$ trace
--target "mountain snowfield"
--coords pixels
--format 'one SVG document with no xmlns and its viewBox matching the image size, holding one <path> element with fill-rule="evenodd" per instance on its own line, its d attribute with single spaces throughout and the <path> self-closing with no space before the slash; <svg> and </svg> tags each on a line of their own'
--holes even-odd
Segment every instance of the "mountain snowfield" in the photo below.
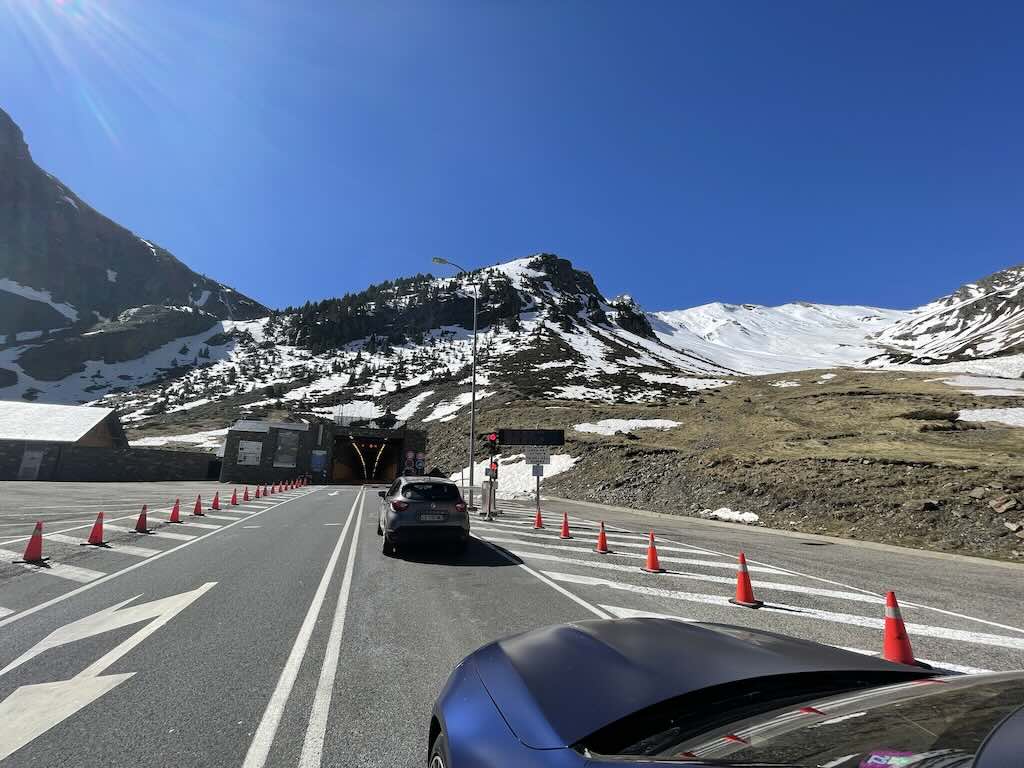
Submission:
<svg viewBox="0 0 1024 768">
<path fill-rule="evenodd" d="M 144 422 L 148 417 L 185 412 L 222 403 L 241 414 L 273 408 L 351 419 L 388 419 L 446 423 L 468 408 L 472 342 L 464 310 L 471 298 L 470 280 L 481 278 L 488 286 L 481 297 L 482 324 L 478 344 L 478 398 L 493 396 L 496 382 L 527 398 L 653 404 L 685 393 L 726 386 L 737 377 L 845 367 L 924 370 L 1018 377 L 1024 369 L 1024 354 L 993 356 L 995 352 L 1017 350 L 1024 323 L 1019 297 L 1024 283 L 1024 268 L 1007 269 L 914 311 L 790 302 L 777 307 L 715 303 L 677 311 L 643 312 L 629 296 L 606 300 L 587 273 L 550 254 L 540 254 L 479 270 L 471 276 L 436 278 L 421 276 L 375 286 L 338 304 L 325 302 L 247 321 L 219 320 L 201 333 L 175 338 L 134 359 L 117 362 L 87 360 L 79 372 L 52 381 L 33 377 L 18 362 L 36 344 L 30 339 L 0 349 L 0 398 L 69 403 L 95 402 L 118 407 L 127 422 Z M 349 332 L 355 322 L 367 332 L 356 339 Z M 82 336 L 108 332 L 102 324 Z M 35 300 L 51 303 L 53 297 L 40 293 Z"/>
</svg>

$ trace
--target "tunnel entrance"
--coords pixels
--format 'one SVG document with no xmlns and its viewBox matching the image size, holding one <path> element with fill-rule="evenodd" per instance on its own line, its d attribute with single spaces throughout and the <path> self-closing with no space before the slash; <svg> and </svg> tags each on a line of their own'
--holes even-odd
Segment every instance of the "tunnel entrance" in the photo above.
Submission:
<svg viewBox="0 0 1024 768">
<path fill-rule="evenodd" d="M 404 439 L 400 437 L 387 437 L 359 436 L 348 434 L 337 434 L 334 439 L 331 473 L 331 482 L 340 484 L 391 483 L 398 476 L 403 453 Z"/>
</svg>

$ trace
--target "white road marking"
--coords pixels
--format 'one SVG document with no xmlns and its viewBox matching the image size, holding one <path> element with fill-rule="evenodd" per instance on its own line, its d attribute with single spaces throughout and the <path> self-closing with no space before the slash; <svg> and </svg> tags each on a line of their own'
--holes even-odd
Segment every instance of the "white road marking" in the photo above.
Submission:
<svg viewBox="0 0 1024 768">
<path fill-rule="evenodd" d="M 260 525 L 243 525 L 242 528 L 245 529 L 257 529 L 261 527 Z"/>
<path fill-rule="evenodd" d="M 365 504 L 365 494 L 363 494 L 356 519 L 355 531 L 352 536 L 345 571 L 340 588 L 325 654 L 317 685 L 300 756 L 299 763 L 300 768 L 319 768 L 322 763 L 323 746 L 339 660 L 348 602 L 352 581 L 362 515 Z"/>
<path fill-rule="evenodd" d="M 112 573 L 108 574 L 101 574 L 101 578 L 69 591 L 44 602 L 23 610 L 0 620 L 0 627 L 13 623 L 63 601 L 71 598 L 100 585 L 172 554 L 186 547 L 215 535 L 221 530 L 225 530 L 232 527 L 240 521 L 219 527 L 210 533 L 196 537 L 173 548 Z M 284 499 L 277 505 L 257 514 L 262 514 L 304 496 L 299 496 L 292 499 Z"/>
<path fill-rule="evenodd" d="M 243 518 L 236 517 L 220 514 L 216 514 L 207 512 L 203 516 L 207 518 L 217 520 L 236 521 Z"/>
<path fill-rule="evenodd" d="M 802 585 L 759 581 L 754 585 L 757 590 L 780 591 L 867 603 L 878 606 L 883 604 L 880 598 L 858 592 L 849 592 L 810 587 Z M 632 566 L 602 561 L 594 561 L 549 554 L 520 551 L 506 547 L 520 558 L 530 558 L 592 568 L 630 573 L 642 573 L 639 562 Z M 687 572 L 669 571 L 662 575 L 667 578 L 679 578 L 730 585 L 735 585 L 736 581 L 734 577 L 717 576 Z M 490 537 L 492 542 L 516 544 L 514 540 Z M 660 560 L 667 561 L 663 556 Z"/>
<path fill-rule="evenodd" d="M 0 618 L 14 613 L 14 609 L 3 608 L 5 607 L 0 606 Z"/>
<path fill-rule="evenodd" d="M 638 565 L 643 561 L 643 556 L 639 553 L 634 554 L 630 553 L 616 552 L 611 541 L 609 545 L 613 551 L 605 555 L 601 555 L 584 546 L 552 543 L 548 544 L 536 543 L 532 541 L 525 541 L 520 538 L 506 538 L 491 536 L 486 536 L 489 540 L 502 543 L 514 543 L 524 546 L 575 552 L 581 554 L 592 554 L 603 559 L 618 557 L 635 557 Z M 662 547 L 658 546 L 659 560 L 665 562 L 736 571 L 737 567 L 736 562 L 715 561 L 669 556 L 661 556 Z M 785 575 L 785 572 L 765 566 L 748 566 L 748 571 L 777 575 Z M 483 526 L 474 526 L 472 530 L 494 530 Z M 539 537 L 552 542 L 561 540 L 550 537 Z M 666 547 L 665 551 L 674 551 Z M 497 533 L 508 533 L 502 530 Z M 521 537 L 530 534 L 520 534 Z M 881 599 L 876 596 L 871 596 L 877 599 Z M 645 545 L 641 548 L 646 549 Z"/>
<path fill-rule="evenodd" d="M 583 585 L 596 586 L 650 596 L 715 605 L 735 610 L 724 596 L 685 592 L 647 586 L 630 584 L 582 575 L 543 571 L 545 575 L 556 581 Z M 1024 650 L 1024 638 L 995 635 L 921 624 L 905 623 L 906 630 L 911 637 L 915 635 L 1020 650 Z M 882 630 L 884 625 L 883 618 L 873 618 L 778 603 L 774 603 L 770 606 L 766 605 L 762 612 L 774 608 L 789 611 L 786 616 Z"/>
<path fill-rule="evenodd" d="M 117 553 L 140 557 L 150 557 L 160 553 L 162 550 L 118 544 L 111 544 L 106 547 L 94 547 L 92 548 L 102 552 Z M 86 543 L 81 539 L 61 534 L 44 534 L 44 541 L 48 540 L 67 544 L 80 545 Z"/>
<path fill-rule="evenodd" d="M 139 597 L 132 598 L 63 626 L 55 630 L 0 671 L 1 676 L 50 649 L 144 621 L 150 622 L 69 680 L 20 686 L 0 704 L 0 720 L 5 726 L 0 733 L 0 760 L 4 759 L 132 676 L 134 673 L 100 676 L 103 672 L 212 587 L 217 582 L 209 582 L 195 590 L 131 607 L 123 607 Z"/>
<path fill-rule="evenodd" d="M 626 618 L 645 617 L 671 619 L 687 623 L 695 622 L 695 619 L 674 615 L 601 604 L 599 607 L 618 618 Z M 919 658 L 918 660 L 936 668 L 966 674 L 980 674 L 992 672 L 992 670 L 946 662 Z M 837 645 L 833 647 L 862 655 L 871 656 L 879 656 L 879 651 Z"/>
<path fill-rule="evenodd" d="M 277 683 L 265 709 L 246 755 L 242 768 L 261 768 L 265 765 L 291 691 L 307 649 L 316 621 L 325 599 L 327 590 L 334 573 L 345 539 L 363 494 L 362 488 L 356 496 L 346 522 L 327 563 L 321 580 L 314 595 Z"/>
<path fill-rule="evenodd" d="M 35 565 L 28 563 L 15 563 L 33 573 L 38 573 L 61 578 L 85 584 L 106 576 L 103 572 L 67 565 L 50 560 L 41 565 Z M 5 558 L 10 557 L 12 561 L 21 559 L 23 553 L 6 550 L 0 550 L 0 555 Z"/>
<path fill-rule="evenodd" d="M 608 614 L 587 601 L 558 584 L 541 573 L 531 568 L 524 563 L 518 562 L 511 554 L 492 544 L 485 539 L 474 537 L 490 549 L 532 575 L 543 583 L 572 600 L 600 618 L 611 618 Z"/>
<path fill-rule="evenodd" d="M 208 524 L 194 521 L 190 519 L 186 519 L 182 518 L 181 523 L 185 525 L 203 529 L 214 530 L 220 530 L 227 526 L 222 526 L 214 524 Z M 248 518 L 233 519 L 235 523 Z"/>
<path fill-rule="evenodd" d="M 198 534 L 193 535 L 189 534 L 179 533 L 172 530 L 166 530 L 162 529 L 154 529 L 152 534 L 139 534 L 140 536 L 147 535 L 152 535 L 156 537 L 175 540 L 188 541 L 197 538 Z M 137 533 L 133 528 L 105 523 L 103 529 L 120 533 Z"/>
<path fill-rule="evenodd" d="M 325 526 L 338 526 L 342 525 L 342 523 L 334 522 L 327 522 L 329 523 L 324 523 Z"/>
</svg>

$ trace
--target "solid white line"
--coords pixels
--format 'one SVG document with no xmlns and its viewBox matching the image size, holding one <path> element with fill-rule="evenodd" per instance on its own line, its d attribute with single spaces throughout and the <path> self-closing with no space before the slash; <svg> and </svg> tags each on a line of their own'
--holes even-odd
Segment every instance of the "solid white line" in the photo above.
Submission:
<svg viewBox="0 0 1024 768">
<path fill-rule="evenodd" d="M 89 569 L 66 565 L 62 563 L 48 561 L 41 565 L 35 565 L 28 563 L 14 563 L 32 573 L 38 573 L 61 578 L 85 584 L 104 577 L 105 573 Z M 23 553 L 13 552 L 9 550 L 0 550 L 4 556 L 11 556 L 16 559 L 20 559 Z"/>
<path fill-rule="evenodd" d="M 551 580 L 541 573 L 534 570 L 524 563 L 519 562 L 510 554 L 486 540 L 475 537 L 492 550 L 530 574 L 553 589 L 577 603 L 600 618 L 610 618 L 610 616 L 592 604 Z"/>
<path fill-rule="evenodd" d="M 545 575 L 560 582 L 597 586 L 651 596 L 716 605 L 734 610 L 726 598 L 716 595 L 693 593 L 630 584 L 581 575 L 544 571 Z M 1024 650 L 1024 638 L 995 635 L 921 624 L 905 623 L 906 632 L 912 637 L 916 635 L 1018 650 Z M 761 611 L 767 611 L 773 608 L 793 612 L 785 614 L 790 617 L 883 630 L 884 619 L 860 616 L 778 603 L 770 605 L 766 605 Z"/>
<path fill-rule="evenodd" d="M 265 709 L 241 768 L 261 768 L 265 765 L 291 691 L 296 679 L 319 613 L 321 609 L 341 551 L 344 540 L 362 497 L 362 490 L 357 494 L 345 524 L 325 568 L 320 582 L 314 595 L 277 683 Z"/>
<path fill-rule="evenodd" d="M 116 553 L 140 557 L 150 557 L 160 553 L 162 550 L 132 546 L 132 545 L 112 544 L 105 547 L 91 547 L 99 552 Z M 76 545 L 80 545 L 84 543 L 82 539 L 58 534 L 45 534 L 44 541 L 49 540 L 61 543 Z"/>
<path fill-rule="evenodd" d="M 601 608 L 618 618 L 648 617 L 670 619 L 688 623 L 696 622 L 695 619 L 673 615 L 601 604 Z M 928 659 L 918 658 L 918 660 L 939 669 L 968 674 L 979 674 L 992 672 L 992 670 Z M 879 656 L 879 652 L 860 648 L 835 645 L 834 647 L 862 655 L 871 656 Z"/>
<path fill-rule="evenodd" d="M 365 493 L 360 501 L 355 528 L 351 541 L 344 575 L 340 588 L 325 655 L 311 709 L 307 728 L 299 761 L 300 768 L 320 768 L 322 761 L 323 748 L 331 702 L 339 660 L 348 602 L 352 581 L 362 515 L 366 497 Z"/>
<path fill-rule="evenodd" d="M 0 620 L 0 627 L 5 626 L 84 592 L 99 585 L 161 559 L 197 542 L 202 541 L 211 536 L 216 535 L 218 531 L 225 530 L 237 524 L 241 520 L 218 528 L 210 533 L 202 535 L 152 557 L 141 561 L 113 573 L 104 575 L 99 579 L 39 604 L 18 612 L 11 616 Z M 277 506 L 281 506 L 295 499 L 287 499 L 280 502 Z M 272 507 L 257 513 L 259 515 L 278 507 Z"/>
<path fill-rule="evenodd" d="M 155 535 L 157 539 L 161 538 L 173 540 L 189 541 L 198 537 L 198 534 L 190 534 L 178 533 L 172 530 L 156 529 L 150 534 L 139 534 L 140 536 L 147 535 Z M 104 523 L 104 530 L 122 533 L 137 533 L 134 529 L 125 526 L 113 525 L 108 523 Z"/>
<path fill-rule="evenodd" d="M 848 592 L 809 587 L 802 585 L 758 581 L 756 585 L 758 592 L 762 590 L 790 592 L 821 597 L 847 600 L 881 606 L 882 599 L 857 592 Z M 603 561 L 584 560 L 545 553 L 536 553 L 516 550 L 509 546 L 508 550 L 522 558 L 530 558 L 586 567 L 636 574 L 642 573 L 639 562 L 633 566 Z M 687 572 L 667 571 L 663 576 L 667 578 L 679 578 L 729 585 L 733 585 L 737 582 L 734 577 L 717 576 Z M 497 543 L 518 543 L 513 540 L 492 537 L 490 540 Z M 669 558 L 660 558 L 663 562 Z"/>
<path fill-rule="evenodd" d="M 613 551 L 605 555 L 601 555 L 585 546 L 565 544 L 545 544 L 522 540 L 518 538 L 505 538 L 493 536 L 487 536 L 491 541 L 516 543 L 522 546 L 575 552 L 581 554 L 590 554 L 603 559 L 619 557 L 634 557 L 639 565 L 642 560 L 642 554 L 636 553 L 615 552 L 613 543 L 608 542 Z M 738 565 L 734 562 L 720 562 L 697 559 L 659 555 L 659 561 L 704 567 L 724 569 L 735 571 Z M 788 575 L 783 572 L 764 566 L 748 566 L 748 571 L 766 573 L 776 575 Z M 547 537 L 541 537 L 551 541 L 563 541 Z M 484 529 L 484 526 L 475 526 L 474 530 Z M 877 596 L 872 596 L 876 600 L 882 600 Z M 658 547 L 659 554 L 663 548 Z M 508 533 L 503 530 L 497 533 Z"/>
</svg>

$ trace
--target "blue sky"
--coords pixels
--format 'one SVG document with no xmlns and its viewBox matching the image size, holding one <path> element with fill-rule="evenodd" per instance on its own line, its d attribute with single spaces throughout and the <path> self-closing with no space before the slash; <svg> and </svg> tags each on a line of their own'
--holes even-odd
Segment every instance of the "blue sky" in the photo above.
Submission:
<svg viewBox="0 0 1024 768">
<path fill-rule="evenodd" d="M 716 300 L 773 304 L 795 299 L 901 307 L 918 305 L 967 281 L 1024 260 L 1024 78 L 1024 4 L 931 2 L 529 1 L 328 2 L 124 0 L 0 0 L 0 105 L 22 126 L 36 161 L 109 217 L 169 249 L 191 266 L 276 307 L 360 289 L 370 282 L 430 269 L 433 254 L 478 267 L 546 249 L 591 272 L 607 295 L 630 291 L 649 309 L 679 308 Z"/>
</svg>

